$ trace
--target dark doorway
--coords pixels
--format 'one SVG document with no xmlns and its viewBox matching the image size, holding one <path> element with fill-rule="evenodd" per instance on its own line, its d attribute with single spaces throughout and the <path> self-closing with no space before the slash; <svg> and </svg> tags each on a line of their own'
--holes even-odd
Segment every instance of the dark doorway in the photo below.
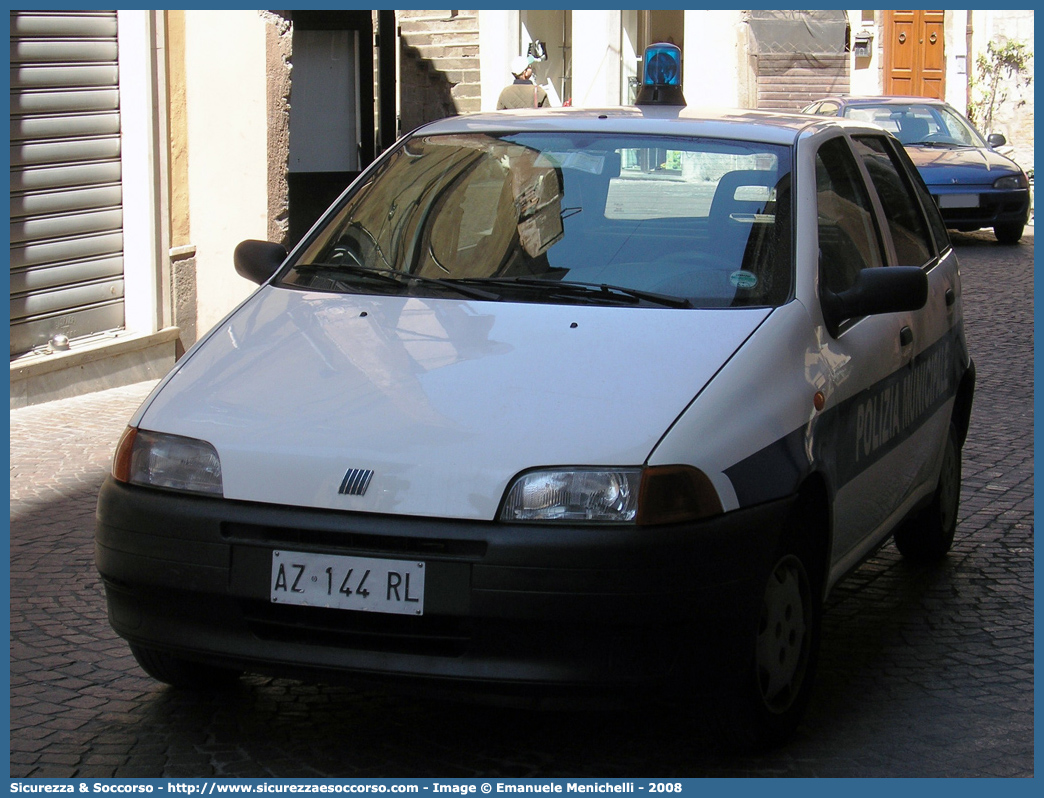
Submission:
<svg viewBox="0 0 1044 798">
<path fill-rule="evenodd" d="M 375 157 L 373 25 L 371 11 L 293 11 L 292 18 L 294 28 L 290 104 L 290 152 L 288 177 L 289 245 L 296 244 L 325 210 Z"/>
</svg>

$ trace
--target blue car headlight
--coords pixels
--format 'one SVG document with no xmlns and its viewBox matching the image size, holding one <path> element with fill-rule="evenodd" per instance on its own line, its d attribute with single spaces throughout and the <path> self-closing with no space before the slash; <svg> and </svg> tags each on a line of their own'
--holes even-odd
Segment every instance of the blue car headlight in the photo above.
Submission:
<svg viewBox="0 0 1044 798">
<path fill-rule="evenodd" d="M 999 178 L 993 183 L 993 188 L 1008 190 L 1028 188 L 1028 178 L 1023 172 L 1016 175 L 1011 175 Z"/>
</svg>

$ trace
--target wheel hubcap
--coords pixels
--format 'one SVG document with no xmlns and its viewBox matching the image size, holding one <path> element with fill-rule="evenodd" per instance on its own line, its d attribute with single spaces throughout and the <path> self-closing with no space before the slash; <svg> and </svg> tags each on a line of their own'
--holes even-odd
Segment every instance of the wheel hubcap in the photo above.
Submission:
<svg viewBox="0 0 1044 798">
<path fill-rule="evenodd" d="M 765 704 L 771 710 L 779 712 L 788 709 L 798 694 L 808 661 L 810 592 L 808 580 L 800 560 L 789 555 L 778 563 L 768 581 L 763 600 L 758 632 L 756 658 L 758 684 Z"/>
</svg>

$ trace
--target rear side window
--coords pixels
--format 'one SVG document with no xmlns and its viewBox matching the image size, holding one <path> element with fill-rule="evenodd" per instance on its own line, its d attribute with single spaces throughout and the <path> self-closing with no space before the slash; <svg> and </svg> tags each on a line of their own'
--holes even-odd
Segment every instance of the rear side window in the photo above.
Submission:
<svg viewBox="0 0 1044 798">
<path fill-rule="evenodd" d="M 882 136 L 858 136 L 853 139 L 855 149 L 866 167 L 882 204 L 890 234 L 894 244 L 899 266 L 923 266 L 933 259 L 933 249 L 927 225 L 918 203 L 913 194 L 909 179 L 901 172 L 902 166 L 894 161 L 893 152 Z"/>
<path fill-rule="evenodd" d="M 845 139 L 835 138 L 826 142 L 817 153 L 816 164 L 820 287 L 835 293 L 851 288 L 861 269 L 883 266 L 880 241 L 874 219 L 871 202 L 856 161 Z"/>
</svg>

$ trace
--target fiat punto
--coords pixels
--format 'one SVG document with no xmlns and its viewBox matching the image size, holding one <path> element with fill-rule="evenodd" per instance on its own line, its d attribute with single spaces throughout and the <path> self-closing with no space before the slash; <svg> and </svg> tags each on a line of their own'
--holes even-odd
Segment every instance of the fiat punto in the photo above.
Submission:
<svg viewBox="0 0 1044 798">
<path fill-rule="evenodd" d="M 277 243 L 246 241 L 235 251 L 236 268 L 260 287 L 184 356 L 131 418 L 98 503 L 96 553 L 112 624 L 147 673 L 174 686 L 200 686 L 250 671 L 313 680 L 369 680 L 511 700 L 665 695 L 707 708 L 727 739 L 756 746 L 779 742 L 794 730 L 810 697 L 824 599 L 837 582 L 892 538 L 906 557 L 941 558 L 953 542 L 975 375 L 964 339 L 959 266 L 936 206 L 897 140 L 879 127 L 838 119 L 691 108 L 653 71 L 635 107 L 501 112 L 444 119 L 405 136 L 360 177 L 289 254 Z"/>
</svg>

